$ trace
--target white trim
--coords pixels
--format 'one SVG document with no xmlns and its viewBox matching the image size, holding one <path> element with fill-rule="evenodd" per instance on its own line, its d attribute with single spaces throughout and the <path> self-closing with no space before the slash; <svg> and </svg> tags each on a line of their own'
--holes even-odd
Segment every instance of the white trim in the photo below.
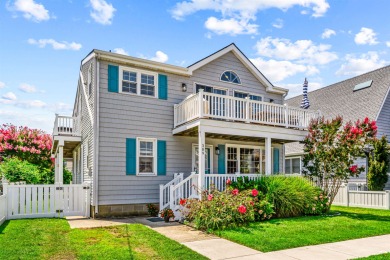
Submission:
<svg viewBox="0 0 390 260">
<path fill-rule="evenodd" d="M 238 72 L 237 74 L 234 70 L 226 70 L 224 71 L 220 74 L 219 81 L 222 82 L 228 83 L 236 85 L 240 85 L 241 86 L 242 84 L 241 77 L 238 76 Z M 225 81 L 221 79 L 223 74 L 226 72 L 231 72 L 235 73 L 240 82 L 241 83 L 236 83 L 228 81 Z"/>
<path fill-rule="evenodd" d="M 239 90 L 233 89 L 233 97 L 236 97 L 235 94 L 237 92 L 241 93 L 246 94 L 248 95 L 248 98 L 250 98 L 249 95 L 258 96 L 261 97 L 261 101 L 259 102 L 265 102 L 264 100 L 264 96 L 260 94 L 255 94 L 257 93 L 243 91 Z M 252 100 L 255 101 L 259 101 L 257 100 Z"/>
<path fill-rule="evenodd" d="M 210 166 L 209 164 L 210 170 L 210 174 L 213 174 L 213 156 L 214 150 L 213 145 L 210 145 L 206 144 L 205 147 L 210 149 Z M 199 145 L 195 143 L 192 143 L 192 156 L 191 154 L 192 160 L 192 168 L 191 172 L 194 171 L 195 165 L 195 148 L 198 147 L 199 147 Z"/>
<path fill-rule="evenodd" d="M 95 109 L 95 113 L 94 136 L 94 148 L 93 157 L 94 155 L 93 162 L 93 178 L 92 182 L 93 186 L 93 194 L 92 200 L 95 206 L 95 213 L 98 213 L 99 198 L 98 193 L 99 188 L 98 185 L 98 178 L 99 146 L 99 119 L 100 107 L 99 103 L 100 81 L 100 62 L 96 60 L 95 84 L 94 88 L 95 94 L 95 106 L 94 104 Z"/>
<path fill-rule="evenodd" d="M 378 121 L 380 114 L 387 99 L 389 95 L 390 90 L 390 86 L 388 86 L 388 89 L 386 94 L 383 100 L 377 115 L 375 119 L 375 121 Z"/>
<path fill-rule="evenodd" d="M 83 59 L 81 65 L 83 65 L 96 56 L 97 55 L 93 52 L 88 55 L 88 56 Z"/>
<path fill-rule="evenodd" d="M 136 175 L 139 176 L 157 176 L 157 139 L 155 138 L 149 138 L 141 137 L 137 137 L 136 140 L 137 140 L 136 145 Z M 139 166 L 140 148 L 140 141 L 153 142 L 153 171 L 155 172 L 145 173 L 140 173 L 139 170 Z"/>
<path fill-rule="evenodd" d="M 222 90 L 226 91 L 226 96 L 229 96 L 229 88 L 217 86 L 213 85 L 205 84 L 197 82 L 193 82 L 193 93 L 196 94 L 196 85 L 199 85 L 213 88 L 214 89 Z M 204 93 L 208 93 L 210 92 L 206 92 Z M 213 94 L 217 94 L 215 93 L 213 92 Z"/>
<path fill-rule="evenodd" d="M 119 66 L 119 80 L 118 93 L 131 95 L 136 96 L 154 98 L 158 98 L 158 73 L 153 72 L 144 70 L 142 70 L 130 67 Z M 137 73 L 136 74 L 136 85 L 137 85 L 136 89 L 136 93 L 132 93 L 124 92 L 122 91 L 123 71 L 128 71 Z M 145 74 L 149 75 L 154 76 L 154 88 L 155 88 L 154 92 L 154 96 L 147 95 L 141 94 L 141 74 Z"/>
<path fill-rule="evenodd" d="M 88 116 L 89 115 L 92 128 L 93 128 L 94 124 L 94 122 L 91 109 L 89 102 L 89 98 L 86 92 L 85 87 L 83 75 L 81 70 L 80 69 L 79 74 L 81 82 L 81 87 L 83 91 L 84 97 L 86 104 L 88 112 Z"/>
<path fill-rule="evenodd" d="M 200 68 L 214 60 L 228 53 L 228 52 L 232 52 L 252 73 L 259 81 L 263 83 L 266 88 L 266 91 L 279 94 L 287 94 L 289 90 L 278 87 L 273 86 L 267 78 L 259 72 L 259 71 L 237 47 L 233 43 L 206 58 L 188 67 L 190 75 L 194 71 Z"/>
<path fill-rule="evenodd" d="M 291 158 L 290 165 L 290 169 L 291 173 L 286 173 L 288 172 L 284 171 L 285 174 L 302 174 L 302 157 L 300 156 L 295 156 L 291 157 L 285 157 L 284 162 L 285 164 L 286 160 L 290 160 Z M 300 172 L 298 173 L 294 173 L 293 170 L 292 159 L 299 159 L 300 168 Z"/>
</svg>

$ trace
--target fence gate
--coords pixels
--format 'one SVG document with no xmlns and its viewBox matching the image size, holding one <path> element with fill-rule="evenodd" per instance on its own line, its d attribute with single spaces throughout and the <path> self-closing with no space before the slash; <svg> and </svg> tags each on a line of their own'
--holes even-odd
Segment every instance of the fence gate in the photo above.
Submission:
<svg viewBox="0 0 390 260">
<path fill-rule="evenodd" d="M 36 218 L 74 216 L 80 216 L 89 217 L 90 205 L 90 194 L 89 185 L 81 184 L 71 184 L 69 185 L 4 185 L 4 190 L 7 197 L 7 219 Z"/>
</svg>

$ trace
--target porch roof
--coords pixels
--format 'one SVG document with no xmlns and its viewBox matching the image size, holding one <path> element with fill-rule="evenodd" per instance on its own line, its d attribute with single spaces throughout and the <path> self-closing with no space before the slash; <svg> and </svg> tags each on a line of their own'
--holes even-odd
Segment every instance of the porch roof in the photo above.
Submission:
<svg viewBox="0 0 390 260">
<path fill-rule="evenodd" d="M 228 139 L 232 140 L 253 141 L 262 140 L 265 138 L 270 137 L 274 142 L 285 143 L 300 141 L 304 139 L 307 134 L 306 130 L 293 129 L 291 128 L 276 127 L 264 125 L 252 124 L 209 119 L 199 119 L 180 126 L 173 129 L 173 134 L 183 136 L 198 136 L 198 132 L 199 126 L 206 133 L 206 137 Z"/>
</svg>

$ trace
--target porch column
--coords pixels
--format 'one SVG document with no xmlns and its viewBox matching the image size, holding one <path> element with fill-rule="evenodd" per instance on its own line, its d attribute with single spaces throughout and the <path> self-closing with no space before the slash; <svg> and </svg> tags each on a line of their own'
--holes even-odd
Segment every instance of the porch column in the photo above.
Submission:
<svg viewBox="0 0 390 260">
<path fill-rule="evenodd" d="M 272 165 L 271 148 L 271 139 L 272 138 L 269 137 L 265 138 L 265 171 L 266 175 L 271 175 L 272 169 Z"/>
<path fill-rule="evenodd" d="M 201 192 L 205 187 L 205 140 L 205 133 L 203 129 L 202 129 L 200 125 L 198 128 L 198 147 L 199 151 L 198 160 L 199 165 L 198 170 L 198 188 Z"/>
<path fill-rule="evenodd" d="M 59 146 L 58 157 L 57 156 L 58 160 L 58 182 L 59 184 L 63 184 L 63 163 L 64 165 L 63 160 L 63 146 L 61 146 L 63 145 Z"/>
</svg>

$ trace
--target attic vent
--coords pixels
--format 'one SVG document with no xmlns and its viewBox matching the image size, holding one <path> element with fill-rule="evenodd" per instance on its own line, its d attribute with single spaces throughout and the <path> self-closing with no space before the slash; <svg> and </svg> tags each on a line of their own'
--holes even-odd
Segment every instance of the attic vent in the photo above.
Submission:
<svg viewBox="0 0 390 260">
<path fill-rule="evenodd" d="M 370 87 L 372 84 L 373 80 L 370 80 L 356 85 L 355 86 L 353 90 L 354 92 L 362 89 Z"/>
</svg>

